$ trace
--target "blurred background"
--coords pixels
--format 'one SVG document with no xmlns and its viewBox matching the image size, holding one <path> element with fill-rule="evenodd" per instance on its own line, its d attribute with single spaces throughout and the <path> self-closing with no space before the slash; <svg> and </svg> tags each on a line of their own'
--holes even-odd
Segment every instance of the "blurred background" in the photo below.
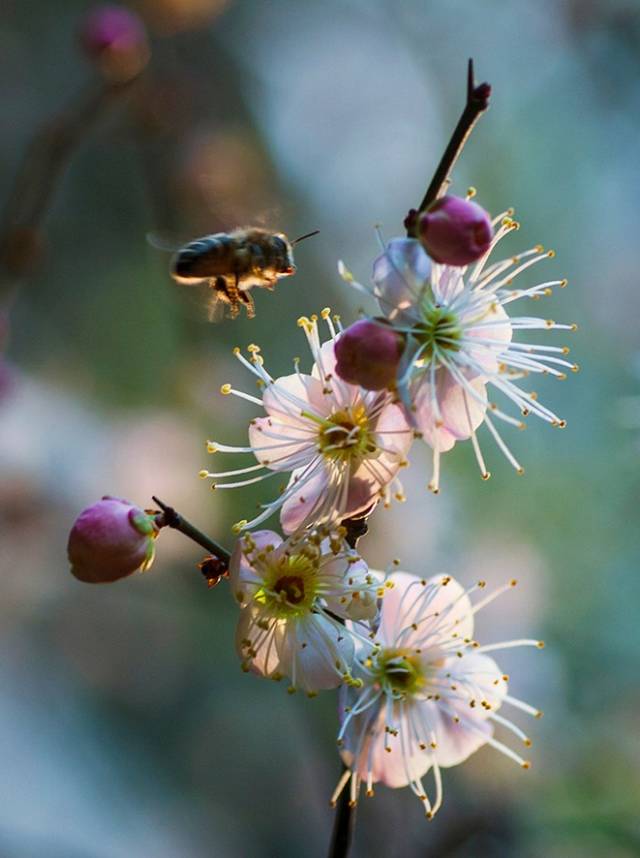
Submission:
<svg viewBox="0 0 640 858">
<path fill-rule="evenodd" d="M 363 280 L 377 251 L 374 223 L 389 237 L 401 233 L 406 210 L 419 201 L 463 105 L 467 56 L 494 88 L 491 110 L 481 120 L 454 174 L 453 193 L 476 185 L 479 202 L 495 214 L 513 204 L 524 227 L 508 241 L 513 252 L 539 242 L 557 249 L 543 276 L 569 278 L 570 286 L 539 306 L 542 314 L 580 324 L 569 345 L 583 371 L 563 383 L 542 379 L 537 392 L 569 422 L 563 433 L 531 420 L 527 433 L 504 432 L 528 473 L 517 479 L 488 436 L 482 441 L 493 479 L 481 482 L 468 443 L 446 455 L 441 496 L 428 495 L 429 456 L 416 444 L 406 476 L 407 504 L 376 513 L 361 548 L 371 565 L 383 568 L 396 555 L 410 571 L 498 583 L 515 576 L 521 585 L 481 615 L 480 640 L 540 635 L 547 649 L 500 654 L 514 694 L 546 710 L 543 721 L 518 720 L 534 738 L 529 773 L 485 747 L 463 766 L 445 772 L 445 806 L 431 824 L 410 792 L 381 789 L 359 807 L 354 856 L 506 856 L 560 858 L 639 855 L 640 579 L 638 575 L 640 411 L 638 247 L 640 9 L 637 0 L 517 0 L 513 2 L 342 0 L 143 0 L 133 5 L 149 32 L 116 64 L 77 38 L 93 5 L 79 0 L 5 0 L 0 13 L 0 92 L 4 116 L 0 147 L 3 257 L 0 349 L 0 855 L 10 858 L 325 856 L 332 822 L 328 800 L 339 774 L 335 694 L 289 698 L 281 686 L 241 674 L 233 643 L 237 612 L 224 583 L 210 591 L 195 566 L 203 554 L 175 531 L 161 533 L 154 570 L 107 587 L 82 586 L 67 571 L 66 538 L 77 512 L 108 492 L 146 506 L 155 492 L 223 543 L 232 544 L 231 524 L 269 496 L 267 485 L 214 495 L 196 474 L 212 464 L 204 449 L 207 437 L 241 445 L 253 406 L 218 395 L 221 382 L 251 383 L 230 350 L 258 341 L 272 373 L 284 374 L 305 346 L 295 318 L 329 305 L 349 321 L 361 305 L 336 276 L 339 257 Z M 147 232 L 175 246 L 195 236 L 251 222 L 295 235 L 317 228 L 322 233 L 297 248 L 298 275 L 256 295 L 257 319 L 208 325 L 204 296 L 171 284 L 167 254 L 148 245 Z"/>
</svg>

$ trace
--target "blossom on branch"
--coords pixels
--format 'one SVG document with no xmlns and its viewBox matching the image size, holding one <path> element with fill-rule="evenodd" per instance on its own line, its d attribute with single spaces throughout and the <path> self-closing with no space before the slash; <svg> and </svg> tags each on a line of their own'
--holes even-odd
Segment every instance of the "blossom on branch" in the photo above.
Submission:
<svg viewBox="0 0 640 858">
<path fill-rule="evenodd" d="M 486 743 L 526 769 L 531 765 L 509 746 L 494 738 L 494 725 L 501 725 L 527 747 L 532 743 L 519 727 L 497 712 L 504 704 L 538 717 L 542 713 L 508 693 L 508 680 L 488 653 L 517 646 L 543 647 L 542 641 L 522 639 L 481 646 L 473 637 L 474 614 L 517 583 L 513 580 L 473 604 L 469 595 L 486 587 L 482 581 L 466 590 L 451 577 L 436 577 L 426 580 L 398 571 L 387 580 L 393 587 L 382 602 L 381 621 L 374 644 L 360 644 L 354 676 L 362 679 L 362 687 L 344 690 L 338 741 L 346 768 L 333 797 L 333 802 L 350 781 L 350 801 L 355 804 L 362 783 L 369 795 L 373 795 L 373 783 L 381 782 L 391 787 L 409 786 L 421 802 L 429 819 L 439 810 L 443 799 L 441 768 L 458 765 Z M 430 799 L 422 778 L 432 770 L 435 793 Z"/>
<path fill-rule="evenodd" d="M 523 468 L 507 446 L 494 423 L 494 418 L 524 430 L 523 417 L 533 414 L 554 427 L 565 427 L 565 421 L 538 401 L 536 392 L 524 390 L 517 382 L 533 374 L 550 375 L 561 380 L 579 367 L 566 359 L 568 347 L 512 339 L 517 331 L 575 330 L 577 326 L 529 315 L 509 317 L 505 308 L 522 298 L 538 299 L 551 293 L 553 287 L 565 287 L 567 280 L 549 280 L 524 289 L 511 288 L 515 279 L 536 264 L 555 255 L 540 245 L 489 265 L 488 258 L 498 242 L 520 226 L 507 210 L 491 221 L 497 229 L 486 253 L 472 266 L 441 265 L 431 261 L 419 241 L 407 237 L 390 240 L 374 263 L 372 288 L 357 283 L 342 263 L 339 269 L 346 282 L 375 296 L 387 321 L 405 336 L 406 347 L 395 382 L 396 391 L 406 410 L 407 417 L 433 450 L 433 474 L 428 488 L 438 493 L 440 482 L 440 456 L 461 440 L 471 439 L 482 478 L 487 479 L 489 475 L 475 432 L 484 423 L 503 454 L 518 473 L 523 473 Z M 518 416 L 505 412 L 490 397 L 489 390 L 499 392 L 518 408 Z"/>
<path fill-rule="evenodd" d="M 359 555 L 344 543 L 344 528 L 319 527 L 309 532 L 295 535 L 283 540 L 277 533 L 267 530 L 248 533 L 239 538 L 230 562 L 230 583 L 232 594 L 241 608 L 235 643 L 244 669 L 277 680 L 289 676 L 291 692 L 300 688 L 312 695 L 319 690 L 354 682 L 351 671 L 357 637 L 367 639 L 369 626 L 375 622 L 378 614 L 378 599 L 384 594 L 383 577 L 380 573 L 372 573 Z M 347 618 L 355 623 L 349 631 L 343 624 Z"/>
<path fill-rule="evenodd" d="M 266 414 L 250 421 L 248 447 L 231 446 L 209 441 L 208 452 L 249 452 L 255 455 L 260 464 L 221 473 L 201 472 L 202 478 L 212 478 L 216 489 L 242 487 L 285 472 L 291 474 L 287 487 L 252 520 L 239 522 L 236 530 L 254 528 L 280 509 L 282 528 L 287 534 L 311 525 L 335 522 L 360 514 L 374 507 L 381 498 L 387 503 L 393 494 L 398 499 L 403 500 L 402 487 L 397 476 L 398 470 L 406 464 L 406 455 L 414 435 L 403 411 L 389 391 L 369 391 L 340 379 L 335 372 L 334 344 L 339 335 L 327 309 L 321 315 L 329 327 L 330 339 L 321 344 L 317 317 L 302 317 L 298 323 L 304 332 L 315 362 L 310 374 L 301 373 L 296 358 L 294 374 L 274 379 L 266 370 L 258 346 L 251 346 L 249 361 L 236 348 L 235 355 L 256 377 L 263 392 L 261 399 L 223 384 L 222 393 L 236 395 L 263 408 Z M 219 479 L 237 476 L 244 479 L 219 483 Z"/>
</svg>

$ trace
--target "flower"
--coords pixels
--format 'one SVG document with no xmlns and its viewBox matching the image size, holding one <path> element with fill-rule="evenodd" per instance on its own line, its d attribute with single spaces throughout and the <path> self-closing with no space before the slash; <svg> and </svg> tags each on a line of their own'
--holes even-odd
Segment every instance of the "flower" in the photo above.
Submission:
<svg viewBox="0 0 640 858">
<path fill-rule="evenodd" d="M 77 518 L 70 532 L 68 542 L 68 553 L 72 574 L 81 581 L 88 583 L 109 583 L 129 575 L 137 570 L 146 571 L 152 564 L 154 557 L 154 541 L 159 531 L 153 518 L 126 500 L 105 496 L 98 502 L 84 510 Z"/>
<path fill-rule="evenodd" d="M 118 83 L 123 83 L 136 77 L 146 66 L 150 55 L 147 35 L 145 27 L 138 15 L 123 6 L 115 5 L 104 5 L 91 10 L 81 23 L 80 38 L 84 51 L 89 58 L 97 63 L 101 71 L 108 80 Z"/>
<path fill-rule="evenodd" d="M 389 325 L 362 318 L 342 332 L 335 344 L 336 374 L 344 381 L 361 386 L 368 390 L 380 390 L 394 385 L 404 347 L 404 338 Z"/>
<path fill-rule="evenodd" d="M 230 580 L 231 592 L 241 608 L 235 643 L 244 669 L 277 680 L 289 676 L 291 692 L 300 687 L 313 696 L 319 689 L 332 688 L 343 682 L 353 682 L 350 670 L 354 655 L 354 638 L 361 634 L 355 626 L 349 631 L 338 618 L 371 623 L 378 615 L 377 599 L 383 594 L 382 575 L 370 573 L 365 562 L 344 541 L 344 528 L 319 527 L 310 532 L 295 535 L 283 540 L 277 533 L 267 530 L 244 534 L 238 541 L 230 561 Z"/>
<path fill-rule="evenodd" d="M 430 257 L 438 263 L 456 266 L 466 265 L 479 259 L 489 250 L 493 234 L 492 223 L 486 211 L 471 200 L 448 195 L 436 200 L 425 212 L 418 216 L 417 233 L 420 240 Z"/>
<path fill-rule="evenodd" d="M 400 571 L 391 575 L 387 584 L 394 586 L 382 602 L 381 621 L 374 645 L 361 645 L 358 655 L 360 669 L 354 668 L 354 676 L 362 679 L 362 687 L 345 690 L 338 741 L 346 770 L 334 794 L 333 803 L 350 780 L 350 800 L 355 804 L 361 783 L 365 783 L 368 796 L 373 794 L 373 783 L 381 782 L 391 787 L 409 786 L 422 803 L 430 819 L 442 805 L 441 768 L 458 765 L 486 743 L 527 769 L 531 765 L 511 748 L 493 737 L 494 724 L 506 728 L 528 747 L 532 743 L 519 727 L 497 712 L 503 703 L 538 717 L 542 713 L 508 693 L 508 679 L 487 653 L 516 646 L 544 646 L 537 640 L 514 640 L 482 646 L 473 639 L 473 617 L 480 609 L 516 584 L 514 580 L 472 605 L 470 594 L 486 585 L 482 581 L 466 590 L 451 577 L 436 577 L 426 580 Z M 431 801 L 421 779 L 432 769 L 436 795 Z"/>
<path fill-rule="evenodd" d="M 428 488 L 439 491 L 440 455 L 461 440 L 471 439 L 482 478 L 490 477 L 475 432 L 484 423 L 504 455 L 519 474 L 523 469 L 494 426 L 493 417 L 522 429 L 525 425 L 521 418 L 533 414 L 555 427 L 564 427 L 566 422 L 538 401 L 536 393 L 525 390 L 515 383 L 531 374 L 551 375 L 559 379 L 566 379 L 566 370 L 578 371 L 577 365 L 567 361 L 568 347 L 513 341 L 513 332 L 557 329 L 575 330 L 577 326 L 532 316 L 507 316 L 506 307 L 521 298 L 538 299 L 551 293 L 554 286 L 565 287 L 567 280 L 550 280 L 525 289 L 510 288 L 515 278 L 537 263 L 556 254 L 538 246 L 487 266 L 488 257 L 497 243 L 520 226 L 507 211 L 492 220 L 493 226 L 500 224 L 487 252 L 470 268 L 432 263 L 417 239 L 398 238 L 390 241 L 373 266 L 373 286 L 369 288 L 389 322 L 407 338 L 396 384 L 409 419 L 433 450 L 433 475 Z M 520 412 L 519 418 L 505 412 L 487 397 L 488 384 L 512 402 Z M 351 273 L 341 264 L 339 268 L 342 278 L 362 291 L 368 288 L 355 282 Z"/>
<path fill-rule="evenodd" d="M 222 393 L 236 395 L 264 408 L 266 415 L 252 420 L 249 429 L 250 447 L 235 447 L 208 441 L 208 452 L 253 452 L 260 464 L 224 473 L 201 472 L 201 477 L 215 479 L 264 472 L 256 476 L 230 483 L 213 483 L 214 488 L 220 489 L 244 486 L 283 472 L 291 472 L 289 483 L 282 493 L 251 521 L 238 522 L 236 530 L 255 527 L 280 508 L 283 531 L 290 533 L 310 525 L 341 520 L 369 510 L 381 499 L 389 501 L 393 484 L 396 499 L 404 499 L 396 472 L 404 465 L 413 434 L 402 409 L 388 391 L 373 392 L 343 381 L 336 376 L 334 346 L 338 336 L 328 309 L 321 313 L 329 327 L 331 339 L 321 345 L 316 317 L 299 319 L 315 361 L 311 374 L 300 373 L 296 359 L 294 373 L 274 380 L 265 370 L 259 347 L 249 346 L 250 361 L 235 348 L 236 357 L 256 376 L 263 391 L 261 399 L 223 384 Z"/>
</svg>

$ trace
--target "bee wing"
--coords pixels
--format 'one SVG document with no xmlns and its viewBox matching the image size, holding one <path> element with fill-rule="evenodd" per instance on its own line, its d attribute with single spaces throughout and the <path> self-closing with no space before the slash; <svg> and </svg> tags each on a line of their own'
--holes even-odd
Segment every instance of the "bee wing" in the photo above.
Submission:
<svg viewBox="0 0 640 858">
<path fill-rule="evenodd" d="M 222 321 L 225 315 L 225 303 L 226 303 L 214 289 L 209 289 L 210 294 L 208 298 L 207 309 L 207 317 L 209 322 L 213 323 L 217 323 Z"/>
<path fill-rule="evenodd" d="M 155 249 L 163 252 L 176 253 L 182 245 L 177 245 L 172 243 L 161 235 L 154 232 L 147 232 L 145 237 L 148 244 Z"/>
</svg>

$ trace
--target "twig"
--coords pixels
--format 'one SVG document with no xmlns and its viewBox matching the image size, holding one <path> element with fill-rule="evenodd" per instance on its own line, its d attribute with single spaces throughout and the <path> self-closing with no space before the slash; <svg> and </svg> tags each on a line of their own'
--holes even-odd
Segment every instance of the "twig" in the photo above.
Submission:
<svg viewBox="0 0 640 858">
<path fill-rule="evenodd" d="M 346 858 L 349 852 L 355 831 L 356 809 L 350 802 L 350 794 L 348 789 L 343 789 L 338 799 L 337 804 L 329 852 L 329 858 Z M 358 540 L 368 532 L 368 518 L 372 510 L 371 509 L 359 516 L 341 522 L 346 529 L 345 540 L 352 549 L 356 548 Z M 343 765 L 342 774 L 347 770 Z"/>
<path fill-rule="evenodd" d="M 159 527 L 168 526 L 179 531 L 202 547 L 228 565 L 231 556 L 229 551 L 199 530 L 187 520 L 172 507 L 165 504 L 157 497 L 153 496 L 153 500 L 162 512 L 155 520 Z"/>
<path fill-rule="evenodd" d="M 414 234 L 417 215 L 421 213 L 443 193 L 448 183 L 450 174 L 458 158 L 478 119 L 488 107 L 491 93 L 491 86 L 487 82 L 475 85 L 473 60 L 469 59 L 468 64 L 466 104 L 433 177 L 417 210 L 411 210 L 406 223 L 409 236 Z"/>
</svg>

